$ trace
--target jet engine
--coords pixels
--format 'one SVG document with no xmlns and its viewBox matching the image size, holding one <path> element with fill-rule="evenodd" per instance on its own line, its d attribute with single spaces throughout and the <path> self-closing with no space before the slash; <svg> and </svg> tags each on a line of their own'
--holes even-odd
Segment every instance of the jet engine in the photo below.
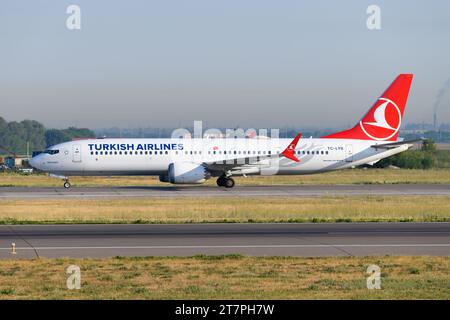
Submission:
<svg viewBox="0 0 450 320">
<path fill-rule="evenodd" d="M 160 180 L 164 182 L 169 182 L 173 184 L 199 184 L 203 183 L 210 178 L 210 174 L 201 164 L 189 162 L 180 162 L 176 163 L 172 163 L 169 165 L 168 172 L 167 176 L 160 176 Z"/>
</svg>

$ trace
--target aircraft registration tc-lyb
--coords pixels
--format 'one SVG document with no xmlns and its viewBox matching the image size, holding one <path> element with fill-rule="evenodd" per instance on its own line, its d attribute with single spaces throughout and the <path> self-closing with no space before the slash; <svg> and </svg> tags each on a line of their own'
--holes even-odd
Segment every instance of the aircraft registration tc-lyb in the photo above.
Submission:
<svg viewBox="0 0 450 320">
<path fill-rule="evenodd" d="M 412 74 L 400 74 L 363 117 L 353 128 L 318 138 L 302 138 L 300 133 L 293 139 L 224 138 L 164 139 L 136 139 L 114 138 L 80 140 L 62 143 L 51 147 L 33 157 L 30 161 L 31 166 L 63 179 L 65 189 L 70 187 L 69 176 L 80 176 L 155 175 L 163 182 L 175 184 L 200 184 L 213 177 L 217 177 L 217 186 L 232 188 L 235 184 L 232 176 L 253 175 L 297 175 L 319 173 L 367 164 L 372 165 L 382 159 L 409 149 L 414 141 L 405 141 L 398 139 L 398 135 L 413 76 Z"/>
</svg>

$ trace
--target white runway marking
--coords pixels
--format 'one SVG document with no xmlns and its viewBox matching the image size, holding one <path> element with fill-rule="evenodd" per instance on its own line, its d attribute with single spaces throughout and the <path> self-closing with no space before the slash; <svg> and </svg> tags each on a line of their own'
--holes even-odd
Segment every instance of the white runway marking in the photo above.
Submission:
<svg viewBox="0 0 450 320">
<path fill-rule="evenodd" d="M 450 247 L 450 244 L 319 244 L 315 245 L 311 244 L 312 245 L 228 245 L 206 246 L 99 246 L 85 247 L 87 246 L 79 247 L 16 247 L 16 250 L 74 250 L 97 249 L 205 249 L 212 248 L 210 249 L 223 248 L 319 248 L 342 247 Z M 11 250 L 11 247 L 6 248 L 2 247 L 0 250 Z"/>
</svg>

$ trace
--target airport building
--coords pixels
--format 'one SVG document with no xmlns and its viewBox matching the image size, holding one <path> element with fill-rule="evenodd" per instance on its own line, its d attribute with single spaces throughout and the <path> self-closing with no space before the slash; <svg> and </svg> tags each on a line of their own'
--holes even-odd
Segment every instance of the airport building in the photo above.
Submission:
<svg viewBox="0 0 450 320">
<path fill-rule="evenodd" d="M 19 168 L 28 167 L 28 158 L 26 157 L 14 157 L 10 156 L 4 158 L 4 163 L 8 168 L 13 169 Z"/>
</svg>

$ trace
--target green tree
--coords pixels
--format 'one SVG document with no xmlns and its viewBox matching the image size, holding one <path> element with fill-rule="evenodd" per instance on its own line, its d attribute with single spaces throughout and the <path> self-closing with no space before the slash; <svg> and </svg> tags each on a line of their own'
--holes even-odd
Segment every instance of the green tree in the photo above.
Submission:
<svg viewBox="0 0 450 320">
<path fill-rule="evenodd" d="M 33 120 L 24 120 L 20 122 L 13 121 L 9 122 L 0 117 L 0 145 L 9 150 L 17 154 L 25 154 L 27 150 L 27 143 L 30 143 L 30 151 L 42 150 L 47 146 L 55 145 L 62 142 L 69 141 L 75 138 L 90 138 L 95 137 L 95 133 L 88 129 L 84 128 L 76 128 L 72 127 L 60 130 L 56 129 L 52 129 L 46 130 L 42 124 Z M 3 149 L 0 153 L 6 153 Z"/>
<path fill-rule="evenodd" d="M 421 150 L 423 151 L 427 151 L 432 152 L 436 151 L 436 146 L 433 140 L 434 139 L 425 139 L 422 143 Z"/>
<path fill-rule="evenodd" d="M 71 139 L 70 135 L 63 131 L 63 130 L 54 129 L 50 129 L 45 132 L 45 142 L 47 147 L 49 147 L 63 142 L 70 141 Z"/>
<path fill-rule="evenodd" d="M 434 167 L 436 162 L 436 158 L 434 152 L 427 152 L 419 150 L 409 150 L 381 160 L 376 165 L 376 167 L 386 167 L 390 165 L 396 166 L 401 168 L 412 169 L 429 169 Z"/>
<path fill-rule="evenodd" d="M 46 131 L 45 136 L 46 145 L 47 147 L 58 144 L 64 142 L 70 141 L 76 138 L 95 138 L 95 133 L 90 130 L 85 128 L 81 128 L 69 127 L 70 128 L 60 130 L 58 129 L 50 129 Z"/>
</svg>

